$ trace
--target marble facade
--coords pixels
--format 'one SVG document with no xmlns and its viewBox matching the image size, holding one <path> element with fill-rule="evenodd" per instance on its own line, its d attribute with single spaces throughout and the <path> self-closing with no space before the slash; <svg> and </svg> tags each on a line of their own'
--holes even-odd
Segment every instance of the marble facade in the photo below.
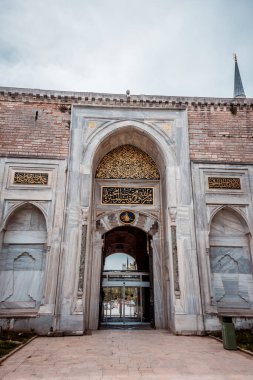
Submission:
<svg viewBox="0 0 253 380">
<path fill-rule="evenodd" d="M 69 155 L 67 160 L 32 158 L 0 158 L 1 223 L 0 288 L 0 309 L 1 325 L 5 327 L 11 325 L 17 329 L 34 329 L 41 334 L 53 333 L 82 334 L 99 326 L 99 306 L 103 237 L 105 233 L 121 225 L 119 214 L 127 208 L 135 214 L 134 226 L 146 232 L 150 238 L 153 256 L 154 311 L 156 328 L 167 328 L 178 334 L 202 334 L 208 330 L 220 329 L 220 315 L 233 315 L 240 326 L 252 324 L 253 309 L 252 246 L 251 233 L 253 229 L 252 197 L 253 169 L 251 165 L 195 163 L 190 161 L 189 146 L 188 118 L 186 109 L 157 109 L 103 106 L 72 105 Z M 156 164 L 160 174 L 160 180 L 120 179 L 102 179 L 95 176 L 98 165 L 106 154 L 124 145 L 133 146 L 148 154 Z M 154 204 L 102 204 L 101 191 L 102 186 L 153 187 L 154 195 Z M 49 174 L 47 184 L 38 183 L 30 184 L 15 183 L 14 176 L 16 172 Z M 209 177 L 240 179 L 240 189 L 209 188 Z"/>
</svg>

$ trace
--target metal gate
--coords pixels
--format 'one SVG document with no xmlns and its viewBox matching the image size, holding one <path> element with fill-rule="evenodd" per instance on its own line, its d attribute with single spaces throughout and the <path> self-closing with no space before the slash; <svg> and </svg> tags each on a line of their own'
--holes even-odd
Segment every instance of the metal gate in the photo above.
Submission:
<svg viewBox="0 0 253 380">
<path fill-rule="evenodd" d="M 149 322 L 150 296 L 150 289 L 149 274 L 144 272 L 132 273 L 123 272 L 104 272 L 102 282 L 102 296 L 101 319 L 101 324 L 140 324 Z"/>
</svg>

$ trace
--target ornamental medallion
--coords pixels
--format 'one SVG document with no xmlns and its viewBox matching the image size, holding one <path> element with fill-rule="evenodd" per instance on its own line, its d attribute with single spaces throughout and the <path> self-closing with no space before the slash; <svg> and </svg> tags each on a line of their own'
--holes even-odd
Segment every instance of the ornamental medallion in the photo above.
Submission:
<svg viewBox="0 0 253 380">
<path fill-rule="evenodd" d="M 133 212 L 129 211 L 125 211 L 121 213 L 119 217 L 121 222 L 124 224 L 130 224 L 134 222 L 135 220 L 135 214 Z"/>
</svg>

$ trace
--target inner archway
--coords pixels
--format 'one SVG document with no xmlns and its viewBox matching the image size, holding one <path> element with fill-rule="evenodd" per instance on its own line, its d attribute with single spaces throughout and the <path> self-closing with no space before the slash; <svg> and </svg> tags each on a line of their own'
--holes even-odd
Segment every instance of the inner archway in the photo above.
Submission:
<svg viewBox="0 0 253 380">
<path fill-rule="evenodd" d="M 152 254 L 149 243 L 149 238 L 148 234 L 139 228 L 130 226 L 122 226 L 109 231 L 104 234 L 104 241 L 102 271 L 101 276 L 101 295 L 100 318 L 100 324 L 104 326 L 119 325 L 153 324 L 154 322 L 152 275 Z"/>
<path fill-rule="evenodd" d="M 105 234 L 119 227 L 138 228 L 145 234 L 145 242 L 142 244 L 153 252 L 147 257 L 152 259 L 152 266 L 153 274 L 149 279 L 148 287 L 152 288 L 153 293 L 149 296 L 154 317 L 150 314 L 149 319 L 150 323 L 155 324 L 157 328 L 167 327 L 167 308 L 166 285 L 164 281 L 164 248 L 163 207 L 163 189 L 166 185 L 165 163 L 166 159 L 153 136 L 143 130 L 138 126 L 121 125 L 101 141 L 92 162 L 93 172 L 92 208 L 93 230 L 91 237 L 92 250 L 89 265 L 90 271 L 88 275 L 90 279 L 87 284 L 87 298 L 89 302 L 89 313 L 85 325 L 91 329 L 97 329 L 101 323 L 102 303 L 101 282 L 104 265 Z M 137 264 L 138 271 L 143 270 Z M 123 251 L 115 253 L 127 253 Z M 145 270 L 149 271 L 148 265 Z"/>
</svg>

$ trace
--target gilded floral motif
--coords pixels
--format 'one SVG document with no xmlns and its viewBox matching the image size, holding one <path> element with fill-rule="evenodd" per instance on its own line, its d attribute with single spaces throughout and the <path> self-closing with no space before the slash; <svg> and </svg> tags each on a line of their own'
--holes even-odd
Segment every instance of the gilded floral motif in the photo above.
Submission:
<svg viewBox="0 0 253 380">
<path fill-rule="evenodd" d="M 97 168 L 96 174 L 96 178 L 113 179 L 149 179 L 158 180 L 160 177 L 158 169 L 155 163 L 151 157 L 147 154 L 138 148 L 131 145 L 123 145 L 113 150 L 104 156 L 100 162 Z"/>
</svg>

